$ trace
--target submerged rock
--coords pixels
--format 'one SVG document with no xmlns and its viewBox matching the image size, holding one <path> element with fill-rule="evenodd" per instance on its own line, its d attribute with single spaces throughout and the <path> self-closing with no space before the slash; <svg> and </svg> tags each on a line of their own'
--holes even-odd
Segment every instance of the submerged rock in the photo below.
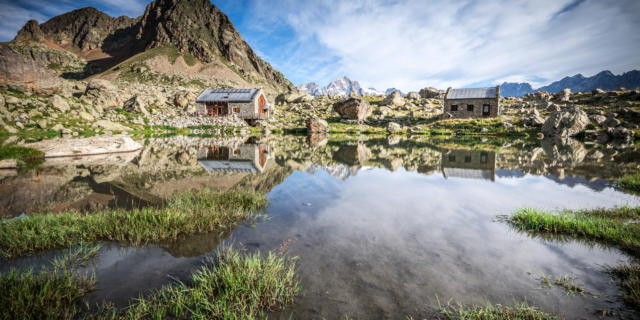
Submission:
<svg viewBox="0 0 640 320">
<path fill-rule="evenodd" d="M 89 155 L 94 155 L 129 152 L 140 150 L 142 146 L 127 136 L 123 135 L 117 135 L 115 136 L 97 136 L 86 138 L 67 138 L 43 140 L 38 142 L 26 144 L 23 146 L 43 151 L 45 158 L 58 157 L 73 157 Z"/>
</svg>

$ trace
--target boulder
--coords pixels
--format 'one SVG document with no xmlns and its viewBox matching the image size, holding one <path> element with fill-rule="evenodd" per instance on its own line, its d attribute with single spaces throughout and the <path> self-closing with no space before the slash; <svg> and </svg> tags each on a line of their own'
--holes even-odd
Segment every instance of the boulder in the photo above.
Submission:
<svg viewBox="0 0 640 320">
<path fill-rule="evenodd" d="M 70 107 L 67 101 L 63 98 L 58 95 L 53 95 L 49 100 L 49 102 L 52 106 L 55 109 L 63 113 L 69 112 L 70 108 Z"/>
<path fill-rule="evenodd" d="M 139 150 L 143 147 L 138 143 L 134 141 L 129 137 L 123 135 L 107 136 L 95 136 L 88 138 L 81 138 L 77 139 L 73 138 L 48 139 L 33 143 L 26 144 L 23 146 L 43 151 L 46 158 L 53 157 L 75 157 L 79 156 L 103 154 L 113 153 L 130 152 Z"/>
<path fill-rule="evenodd" d="M 174 105 L 177 107 L 184 108 L 187 106 L 188 102 L 187 97 L 186 99 L 185 95 L 179 93 L 175 95 L 174 100 Z"/>
<path fill-rule="evenodd" d="M 589 118 L 582 108 L 577 106 L 572 106 L 564 110 L 553 112 L 543 124 L 542 131 L 546 137 L 569 137 L 574 136 L 583 130 L 589 122 Z"/>
<path fill-rule="evenodd" d="M 94 121 L 95 119 L 92 115 L 84 111 L 80 111 L 78 114 L 78 115 L 81 119 L 86 121 L 89 122 Z"/>
<path fill-rule="evenodd" d="M 569 88 L 565 88 L 565 89 L 557 93 L 554 97 L 557 101 L 564 102 L 569 102 L 571 97 L 571 91 Z"/>
<path fill-rule="evenodd" d="M 15 52 L 5 44 L 0 44 L 0 87 L 3 87 L 47 95 L 52 94 L 59 91 L 62 86 L 62 82 L 58 76 L 50 70 L 43 67 L 35 61 L 25 57 Z"/>
<path fill-rule="evenodd" d="M 136 94 L 124 103 L 124 108 L 126 111 L 133 112 L 141 113 L 145 115 L 145 116 L 149 116 L 150 115 L 148 111 L 146 110 L 146 106 L 148 105 L 147 101 L 142 97 L 141 96 Z"/>
<path fill-rule="evenodd" d="M 102 79 L 92 79 L 87 85 L 85 90 L 85 94 L 91 95 L 95 95 L 101 92 L 108 91 L 113 91 L 117 89 L 115 85 L 113 85 L 110 81 Z"/>
<path fill-rule="evenodd" d="M 4 96 L 0 94 L 0 108 L 4 108 L 5 106 L 5 101 Z"/>
<path fill-rule="evenodd" d="M 404 106 L 405 102 L 405 100 L 398 91 L 394 91 L 391 93 L 384 99 L 383 104 L 388 105 L 392 107 L 399 107 Z"/>
<path fill-rule="evenodd" d="M 607 119 L 605 116 L 601 115 L 598 115 L 597 114 L 589 116 L 590 120 L 597 124 L 598 125 L 603 125 Z"/>
<path fill-rule="evenodd" d="M 593 95 L 600 95 L 605 93 L 605 91 L 599 88 L 595 88 L 597 89 L 593 89 L 592 92 Z"/>
<path fill-rule="evenodd" d="M 388 132 L 391 134 L 402 129 L 402 127 L 400 124 L 393 122 L 389 122 L 386 128 L 387 132 Z"/>
<path fill-rule="evenodd" d="M 36 123 L 37 127 L 41 129 L 46 129 L 47 127 L 47 121 L 44 119 L 39 119 L 41 120 L 37 120 Z"/>
<path fill-rule="evenodd" d="M 632 143 L 634 139 L 634 132 L 631 130 L 622 127 L 618 127 L 614 129 L 610 128 L 607 131 L 607 133 L 613 140 L 627 144 Z"/>
<path fill-rule="evenodd" d="M 323 119 L 316 117 L 312 117 L 307 120 L 306 124 L 307 130 L 307 134 L 318 134 L 327 133 L 329 130 L 329 126 L 327 122 Z"/>
<path fill-rule="evenodd" d="M 409 92 L 407 95 L 407 99 L 413 100 L 417 100 L 421 98 L 421 96 L 416 92 Z"/>
<path fill-rule="evenodd" d="M 621 121 L 615 118 L 611 117 L 612 118 L 607 119 L 605 123 L 604 123 L 606 127 L 612 128 L 616 127 L 620 125 Z"/>
<path fill-rule="evenodd" d="M 436 88 L 430 87 L 426 88 L 424 88 L 420 90 L 419 94 L 422 98 L 429 99 L 437 98 L 439 94 L 439 92 Z"/>
<path fill-rule="evenodd" d="M 365 120 L 372 112 L 372 106 L 366 101 L 359 98 L 349 98 L 349 99 L 342 101 L 337 102 L 333 104 L 334 111 L 338 113 L 343 118 L 347 119 L 351 119 L 361 121 Z"/>
</svg>

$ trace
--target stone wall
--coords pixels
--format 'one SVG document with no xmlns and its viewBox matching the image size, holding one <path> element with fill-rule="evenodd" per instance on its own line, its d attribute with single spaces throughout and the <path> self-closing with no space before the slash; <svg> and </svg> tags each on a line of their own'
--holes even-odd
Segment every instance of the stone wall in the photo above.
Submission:
<svg viewBox="0 0 640 320">
<path fill-rule="evenodd" d="M 477 99 L 445 99 L 444 104 L 444 114 L 449 113 L 454 118 L 483 118 L 483 105 L 488 104 L 490 107 L 489 117 L 497 117 L 500 113 L 499 99 L 495 98 L 479 98 Z M 457 111 L 452 111 L 450 107 L 457 104 Z M 473 111 L 468 111 L 468 105 L 473 105 Z"/>
</svg>

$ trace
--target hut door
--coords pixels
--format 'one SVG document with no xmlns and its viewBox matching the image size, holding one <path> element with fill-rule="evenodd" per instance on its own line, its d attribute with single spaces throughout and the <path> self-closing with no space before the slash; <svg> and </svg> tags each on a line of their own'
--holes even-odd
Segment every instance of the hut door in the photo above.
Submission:
<svg viewBox="0 0 640 320">
<path fill-rule="evenodd" d="M 261 114 L 265 114 L 266 112 L 266 110 L 264 108 L 266 105 L 267 104 L 264 95 L 260 95 L 258 102 L 258 112 Z"/>
<path fill-rule="evenodd" d="M 483 117 L 488 117 L 490 114 L 490 105 L 486 104 L 484 105 L 483 106 L 482 113 Z"/>
</svg>

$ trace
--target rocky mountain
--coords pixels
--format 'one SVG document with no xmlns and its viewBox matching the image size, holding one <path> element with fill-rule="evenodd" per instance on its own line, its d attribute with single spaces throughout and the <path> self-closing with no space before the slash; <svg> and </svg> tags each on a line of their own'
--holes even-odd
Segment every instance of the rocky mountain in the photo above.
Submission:
<svg viewBox="0 0 640 320">
<path fill-rule="evenodd" d="M 528 93 L 540 91 L 545 91 L 554 93 L 559 92 L 568 87 L 573 92 L 581 92 L 590 91 L 597 88 L 604 90 L 614 90 L 621 87 L 632 89 L 640 87 L 640 70 L 629 71 L 620 75 L 615 75 L 611 72 L 607 70 L 599 73 L 591 77 L 586 77 L 581 74 L 579 74 L 556 81 L 546 86 L 541 87 L 537 89 L 533 89 L 529 83 L 503 83 L 501 86 L 501 96 L 522 96 Z"/>
<path fill-rule="evenodd" d="M 324 87 L 320 87 L 314 82 L 302 84 L 297 87 L 298 90 L 308 93 L 313 96 L 328 95 L 348 96 L 353 92 L 360 96 L 368 96 L 385 95 L 385 92 L 378 91 L 374 88 L 362 88 L 358 81 L 354 81 L 345 76 L 333 81 Z"/>
<path fill-rule="evenodd" d="M 183 75 L 192 78 L 200 74 L 202 79 L 217 79 L 228 80 L 228 86 L 267 84 L 274 91 L 286 91 L 295 88 L 283 75 L 259 57 L 244 40 L 227 16 L 208 0 L 156 0 L 148 5 L 143 15 L 135 19 L 123 16 L 114 18 L 92 7 L 75 10 L 55 17 L 40 25 L 34 20 L 28 21 L 10 44 L 13 50 L 33 59 L 42 65 L 55 70 L 64 76 L 80 78 L 110 70 L 118 76 L 134 65 L 132 61 L 143 61 L 152 72 L 177 73 L 184 69 Z M 159 54 L 167 57 L 166 62 L 155 60 L 151 63 L 146 62 Z M 182 57 L 187 66 L 173 66 Z M 119 64 L 129 61 L 125 68 L 118 68 Z"/>
</svg>

